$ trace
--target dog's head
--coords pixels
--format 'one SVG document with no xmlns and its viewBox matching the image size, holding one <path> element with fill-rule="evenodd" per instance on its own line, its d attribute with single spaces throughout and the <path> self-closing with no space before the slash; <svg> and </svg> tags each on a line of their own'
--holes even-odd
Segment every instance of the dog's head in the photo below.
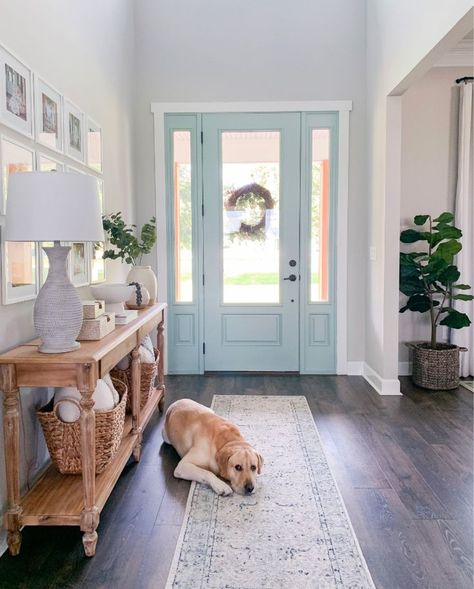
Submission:
<svg viewBox="0 0 474 589">
<path fill-rule="evenodd" d="M 263 457 L 249 445 L 243 445 L 227 444 L 217 455 L 217 459 L 220 476 L 229 481 L 232 488 L 236 493 L 243 495 L 250 495 L 255 492 L 257 475 L 261 473 L 263 465 Z"/>
</svg>

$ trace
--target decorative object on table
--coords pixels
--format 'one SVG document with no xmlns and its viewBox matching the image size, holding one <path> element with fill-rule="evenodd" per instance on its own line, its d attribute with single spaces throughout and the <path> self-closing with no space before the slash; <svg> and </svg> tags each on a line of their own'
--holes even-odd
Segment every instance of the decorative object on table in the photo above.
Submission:
<svg viewBox="0 0 474 589">
<path fill-rule="evenodd" d="M 136 225 L 127 225 L 123 219 L 120 212 L 103 217 L 103 227 L 110 243 L 115 249 L 107 249 L 104 253 L 104 258 L 116 259 L 120 258 L 124 262 L 133 266 L 128 275 L 127 279 L 129 283 L 134 282 L 138 282 L 144 285 L 150 296 L 150 304 L 156 303 L 157 289 L 156 277 L 150 266 L 140 266 L 143 255 L 150 253 L 156 241 L 156 220 L 153 216 L 149 222 L 144 224 L 140 232 L 140 240 L 135 235 Z"/>
<path fill-rule="evenodd" d="M 35 133 L 37 142 L 47 146 L 47 147 L 56 151 L 61 152 L 63 147 L 63 121 L 62 98 L 60 93 L 35 74 Z"/>
<path fill-rule="evenodd" d="M 83 319 L 94 319 L 105 313 L 105 300 L 82 300 Z"/>
<path fill-rule="evenodd" d="M 456 310 L 453 306 L 454 300 L 473 300 L 473 295 L 463 292 L 471 289 L 469 285 L 460 283 L 460 273 L 453 261 L 454 257 L 462 248 L 460 240 L 462 232 L 453 225 L 454 215 L 447 211 L 434 219 L 429 215 L 418 215 L 414 217 L 415 226 L 421 227 L 428 223 L 428 230 L 423 231 L 408 229 L 401 232 L 400 237 L 402 243 L 409 244 L 424 240 L 427 244 L 427 251 L 400 253 L 400 291 L 408 297 L 406 304 L 400 309 L 401 314 L 408 310 L 421 313 L 429 312 L 431 323 L 431 342 L 415 342 L 407 344 L 413 351 L 413 382 L 419 386 L 434 390 L 449 390 L 459 386 L 459 352 L 467 350 L 451 344 L 437 342 L 437 326 L 442 325 L 455 329 L 459 329 L 470 326 L 471 322 L 467 315 Z"/>
<path fill-rule="evenodd" d="M 84 124 L 85 116 L 83 112 L 69 100 L 65 99 L 64 102 L 64 117 L 65 153 L 70 157 L 81 162 L 85 162 L 85 135 Z"/>
<path fill-rule="evenodd" d="M 80 474 L 82 470 L 80 424 L 80 420 L 69 423 L 62 421 L 58 415 L 58 406 L 52 398 L 47 405 L 36 412 L 38 416 L 52 461 L 61 474 Z M 119 380 L 113 378 L 113 384 L 120 397 L 120 402 L 111 410 L 95 410 L 95 454 L 96 474 L 103 472 L 112 459 L 119 448 L 123 433 L 125 418 L 125 411 L 127 400 L 127 385 Z M 78 403 L 76 399 L 69 398 L 63 400 L 71 404 Z"/>
<path fill-rule="evenodd" d="M 155 347 L 153 351 L 154 362 L 144 362 L 142 358 L 148 359 L 150 352 L 142 345 L 140 348 L 140 408 L 144 407 L 156 387 L 156 380 L 158 373 L 158 366 L 160 354 Z M 126 383 L 130 389 L 132 380 L 132 374 L 131 361 L 130 357 L 125 357 L 111 372 L 112 377 L 120 380 Z M 127 403 L 127 411 L 131 411 L 131 398 Z M 119 366 L 127 366 L 127 369 L 120 369 Z"/>
<path fill-rule="evenodd" d="M 18 132 L 31 138 L 33 137 L 33 103 L 32 74 L 30 69 L 14 56 L 5 49 L 0 46 L 0 121 Z"/>
<path fill-rule="evenodd" d="M 129 310 L 127 309 L 116 314 L 116 324 L 119 325 L 123 325 L 128 323 L 139 316 L 137 310 Z"/>
<path fill-rule="evenodd" d="M 100 340 L 114 330 L 116 325 L 114 312 L 107 312 L 93 319 L 84 319 L 82 325 L 81 330 L 78 336 L 78 340 L 81 341 Z"/>
<path fill-rule="evenodd" d="M 136 310 L 144 308 L 149 305 L 150 297 L 148 291 L 144 285 L 140 283 L 136 282 L 129 283 L 135 287 L 135 291 L 133 295 L 126 302 L 127 308 Z"/>
<path fill-rule="evenodd" d="M 114 312 L 117 314 L 123 313 L 125 301 L 132 296 L 135 290 L 135 287 L 124 283 L 105 283 L 107 284 L 91 285 L 90 289 L 94 297 L 105 301 L 105 310 L 108 312 Z"/>
<path fill-rule="evenodd" d="M 237 423 L 243 435 L 262 452 L 268 465 L 254 494 L 246 498 L 236 494 L 220 498 L 206 485 L 192 482 L 181 532 L 165 587 L 239 587 L 306 588 L 375 589 L 335 480 L 331 472 L 306 398 L 301 396 L 258 396 L 246 395 L 214 395 L 212 409 L 219 415 Z M 287 458 L 291 447 L 291 463 Z"/>
<path fill-rule="evenodd" d="M 81 329 L 83 317 L 82 304 L 76 289 L 69 280 L 66 263 L 70 247 L 60 245 L 60 241 L 103 241 L 100 207 L 95 178 L 91 176 L 58 172 L 31 172 L 12 175 L 9 180 L 9 195 L 7 206 L 5 237 L 6 241 L 54 241 L 54 247 L 44 248 L 49 260 L 49 269 L 48 276 L 36 299 L 34 310 L 34 323 L 37 335 L 43 340 L 38 350 L 47 353 L 65 352 L 77 349 L 80 345 L 76 340 Z"/>
</svg>

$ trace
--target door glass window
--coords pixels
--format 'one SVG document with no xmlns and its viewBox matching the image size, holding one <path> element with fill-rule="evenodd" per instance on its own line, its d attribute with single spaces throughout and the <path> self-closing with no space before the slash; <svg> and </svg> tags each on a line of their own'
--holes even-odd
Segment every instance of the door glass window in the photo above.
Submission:
<svg viewBox="0 0 474 589">
<path fill-rule="evenodd" d="M 222 150 L 223 258 L 223 303 L 280 303 L 279 244 L 280 131 L 233 131 L 222 133 Z"/>
<path fill-rule="evenodd" d="M 175 302 L 188 303 L 193 302 L 192 250 L 192 193 L 191 160 L 191 131 L 187 130 L 173 131 L 173 167 L 174 230 L 175 285 Z"/>
<path fill-rule="evenodd" d="M 329 219 L 330 201 L 329 197 L 330 191 L 329 181 L 330 177 L 330 163 L 329 159 L 330 143 L 330 129 L 312 129 L 312 164 L 311 215 L 311 261 L 310 298 L 311 302 L 328 302 L 328 282 L 329 274 L 328 270 L 329 258 Z"/>
</svg>

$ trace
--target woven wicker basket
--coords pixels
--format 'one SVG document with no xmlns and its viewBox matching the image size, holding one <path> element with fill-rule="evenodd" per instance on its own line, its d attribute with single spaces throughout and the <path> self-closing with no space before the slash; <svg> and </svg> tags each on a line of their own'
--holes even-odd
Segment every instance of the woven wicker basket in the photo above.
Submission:
<svg viewBox="0 0 474 589">
<path fill-rule="evenodd" d="M 140 409 L 142 409 L 146 404 L 156 386 L 156 380 L 158 373 L 158 366 L 160 355 L 159 349 L 154 348 L 155 362 L 151 363 L 140 363 Z M 126 383 L 130 392 L 132 389 L 132 369 L 130 364 L 129 369 L 123 370 L 115 368 L 110 372 L 112 376 Z M 127 400 L 126 412 L 131 412 L 131 393 L 130 393 Z"/>
<path fill-rule="evenodd" d="M 438 343 L 436 349 L 432 349 L 429 343 L 425 342 L 406 344 L 412 349 L 413 357 L 413 370 L 412 379 L 415 384 L 423 388 L 434 390 L 449 390 L 459 387 L 459 355 L 460 351 L 465 351 L 465 348 L 461 348 L 455 345 Z"/>
<path fill-rule="evenodd" d="M 82 471 L 80 429 L 80 420 L 70 423 L 63 422 L 57 415 L 57 408 L 62 401 L 53 406 L 54 398 L 47 405 L 37 411 L 37 415 L 41 425 L 49 452 L 53 462 L 61 474 L 80 474 Z M 95 450 L 96 474 L 103 472 L 114 456 L 120 444 L 123 433 L 127 398 L 127 385 L 123 382 L 114 378 L 113 383 L 120 397 L 120 403 L 113 409 L 108 411 L 102 410 L 95 412 Z M 77 403 L 74 398 L 69 401 Z"/>
</svg>

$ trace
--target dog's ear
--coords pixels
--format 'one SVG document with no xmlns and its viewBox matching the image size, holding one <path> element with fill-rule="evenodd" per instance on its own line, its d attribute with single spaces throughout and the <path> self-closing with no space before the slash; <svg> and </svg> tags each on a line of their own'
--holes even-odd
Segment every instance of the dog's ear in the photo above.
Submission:
<svg viewBox="0 0 474 589">
<path fill-rule="evenodd" d="M 229 460 L 233 453 L 233 449 L 224 447 L 223 449 L 219 450 L 216 454 L 216 460 L 218 467 L 219 471 L 219 475 L 223 478 L 228 479 L 228 464 Z"/>
<path fill-rule="evenodd" d="M 261 454 L 257 453 L 256 452 L 257 458 L 257 474 L 261 474 L 263 468 L 264 460 Z"/>
</svg>

